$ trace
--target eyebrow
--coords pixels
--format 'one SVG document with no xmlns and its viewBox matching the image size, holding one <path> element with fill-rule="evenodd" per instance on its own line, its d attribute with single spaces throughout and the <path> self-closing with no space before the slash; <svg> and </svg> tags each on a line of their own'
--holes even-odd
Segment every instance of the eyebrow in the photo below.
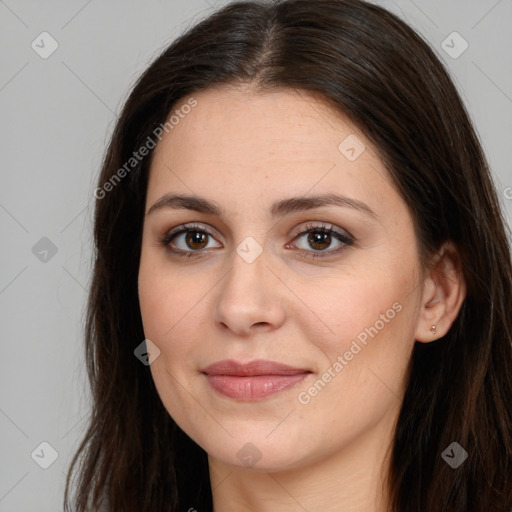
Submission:
<svg viewBox="0 0 512 512">
<path fill-rule="evenodd" d="M 337 194 L 331 193 L 327 194 L 305 197 L 293 197 L 281 200 L 273 204 L 270 210 L 272 218 L 282 217 L 291 213 L 305 211 L 324 206 L 335 206 L 351 208 L 376 218 L 377 216 L 373 210 L 363 202 Z M 185 209 L 221 217 L 224 213 L 223 209 L 217 203 L 198 196 L 191 195 L 171 194 L 166 194 L 156 201 L 149 209 L 146 216 L 157 210 L 166 208 L 173 209 Z"/>
</svg>

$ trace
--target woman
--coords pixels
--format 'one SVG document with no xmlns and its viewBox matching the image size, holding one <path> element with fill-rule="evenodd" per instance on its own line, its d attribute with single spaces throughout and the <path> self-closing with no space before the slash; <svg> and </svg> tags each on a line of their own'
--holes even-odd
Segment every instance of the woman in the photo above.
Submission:
<svg viewBox="0 0 512 512">
<path fill-rule="evenodd" d="M 177 39 L 142 75 L 125 105 L 108 148 L 95 197 L 96 260 L 89 301 L 86 347 L 94 404 L 89 428 L 70 469 L 65 501 L 69 508 L 70 474 L 80 459 L 74 510 L 265 511 L 317 510 L 421 512 L 510 512 L 512 505 L 512 269 L 504 222 L 483 152 L 455 87 L 428 45 L 400 20 L 382 8 L 357 0 L 287 0 L 279 2 L 237 2 L 224 7 Z"/>
</svg>

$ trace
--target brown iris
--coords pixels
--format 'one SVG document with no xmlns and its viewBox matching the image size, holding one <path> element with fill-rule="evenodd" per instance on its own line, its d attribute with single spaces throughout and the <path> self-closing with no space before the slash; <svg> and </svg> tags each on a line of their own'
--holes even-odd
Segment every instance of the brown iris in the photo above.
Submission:
<svg viewBox="0 0 512 512">
<path fill-rule="evenodd" d="M 310 232 L 308 235 L 308 242 L 312 248 L 319 249 L 324 249 L 329 247 L 331 243 L 331 237 L 330 233 L 315 231 L 317 232 Z M 323 245 L 319 248 L 318 245 Z"/>
<path fill-rule="evenodd" d="M 207 244 L 207 239 L 208 235 L 206 233 L 202 233 L 197 231 L 189 231 L 186 235 L 186 242 L 188 246 L 192 249 L 198 250 L 204 248 Z M 199 245 L 201 246 L 196 246 L 195 244 Z"/>
</svg>

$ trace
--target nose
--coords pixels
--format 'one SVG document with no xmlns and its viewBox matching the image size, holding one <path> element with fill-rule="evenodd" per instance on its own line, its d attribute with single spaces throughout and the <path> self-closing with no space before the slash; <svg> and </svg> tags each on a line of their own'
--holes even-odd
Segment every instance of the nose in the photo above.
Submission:
<svg viewBox="0 0 512 512">
<path fill-rule="evenodd" d="M 256 332 L 270 331 L 278 328 L 283 324 L 285 316 L 285 292 L 283 284 L 278 278 L 275 271 L 270 268 L 264 251 L 255 261 L 249 263 L 236 253 L 233 254 L 233 262 L 230 270 L 219 285 L 213 313 L 214 324 L 239 336 L 247 336 Z"/>
</svg>

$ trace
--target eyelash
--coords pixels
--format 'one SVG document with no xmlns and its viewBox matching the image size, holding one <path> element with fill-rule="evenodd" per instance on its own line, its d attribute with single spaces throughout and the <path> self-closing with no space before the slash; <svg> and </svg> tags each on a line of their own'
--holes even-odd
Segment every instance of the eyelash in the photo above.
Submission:
<svg viewBox="0 0 512 512">
<path fill-rule="evenodd" d="M 344 244 L 336 250 L 326 251 L 313 251 L 298 249 L 304 253 L 309 253 L 308 256 L 314 258 L 331 256 L 340 252 L 355 242 L 355 238 L 346 232 L 342 233 L 322 223 L 321 225 L 309 224 L 302 229 L 296 232 L 293 236 L 292 242 L 312 232 L 316 232 L 332 236 Z M 170 248 L 170 243 L 179 235 L 190 232 L 197 232 L 213 237 L 211 233 L 201 225 L 193 224 L 184 224 L 177 227 L 173 230 L 167 233 L 160 241 L 161 245 L 174 255 L 185 257 L 195 257 L 204 250 L 189 251 L 175 250 Z"/>
</svg>

